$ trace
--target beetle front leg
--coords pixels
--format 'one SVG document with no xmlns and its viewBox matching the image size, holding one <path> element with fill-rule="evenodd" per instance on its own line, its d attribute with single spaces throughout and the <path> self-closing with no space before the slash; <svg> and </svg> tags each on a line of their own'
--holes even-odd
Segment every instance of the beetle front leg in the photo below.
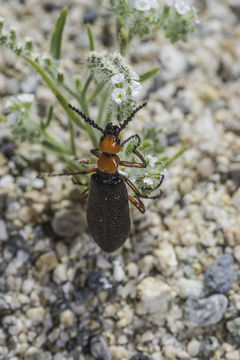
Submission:
<svg viewBox="0 0 240 360">
<path fill-rule="evenodd" d="M 145 168 L 147 164 L 144 158 L 139 151 L 136 150 L 139 146 L 141 144 L 141 140 L 139 136 L 139 135 L 136 134 L 131 136 L 127 139 L 121 144 L 122 147 L 130 140 L 134 138 L 137 138 L 138 140 L 137 144 L 134 147 L 132 151 L 134 154 L 138 156 L 141 161 L 141 163 L 133 162 L 124 161 L 120 161 L 119 164 L 120 165 L 128 167 Z"/>
<path fill-rule="evenodd" d="M 97 157 L 99 158 L 101 155 L 101 153 L 99 153 L 99 148 L 94 148 L 96 149 L 92 149 L 90 150 L 91 154 L 92 154 Z"/>
</svg>

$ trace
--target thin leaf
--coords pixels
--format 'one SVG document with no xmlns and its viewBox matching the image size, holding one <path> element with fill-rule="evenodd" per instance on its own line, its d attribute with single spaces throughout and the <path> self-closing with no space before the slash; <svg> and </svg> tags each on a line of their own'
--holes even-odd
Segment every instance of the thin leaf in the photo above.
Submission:
<svg viewBox="0 0 240 360">
<path fill-rule="evenodd" d="M 6 116 L 4 116 L 4 115 L 0 113 L 0 122 L 4 122 L 4 124 L 7 120 Z"/>
<path fill-rule="evenodd" d="M 170 166 L 174 161 L 178 158 L 187 150 L 188 150 L 188 147 L 186 146 L 182 148 L 179 151 L 169 159 L 166 161 L 165 166 L 166 167 Z"/>
<path fill-rule="evenodd" d="M 49 126 L 53 116 L 53 106 L 51 105 L 48 112 L 48 115 L 46 123 L 45 124 L 42 120 L 41 123 L 42 129 L 45 129 Z"/>
<path fill-rule="evenodd" d="M 97 141 L 96 136 L 91 126 L 86 124 L 81 121 L 75 112 L 68 107 L 68 102 L 67 100 L 58 89 L 50 78 L 42 67 L 35 61 L 28 56 L 27 55 L 26 59 L 34 68 L 41 76 L 53 93 L 56 97 L 60 104 L 63 108 L 67 114 L 70 119 L 79 127 L 87 131 L 92 141 L 94 146 L 97 146 L 98 142 Z M 85 112 L 85 109 L 82 110 Z"/>
<path fill-rule="evenodd" d="M 89 42 L 90 50 L 93 51 L 95 50 L 94 38 L 91 27 L 89 23 L 87 23 L 87 29 L 89 40 Z"/>
<path fill-rule="evenodd" d="M 59 60 L 61 56 L 61 52 L 62 36 L 67 15 L 68 11 L 68 9 L 67 8 L 63 8 L 57 20 L 53 30 L 51 39 L 50 48 L 50 52 L 53 58 L 57 60 Z"/>
<path fill-rule="evenodd" d="M 149 79 L 155 75 L 160 69 L 160 67 L 157 67 L 153 69 L 140 76 L 140 82 L 143 82 Z"/>
</svg>

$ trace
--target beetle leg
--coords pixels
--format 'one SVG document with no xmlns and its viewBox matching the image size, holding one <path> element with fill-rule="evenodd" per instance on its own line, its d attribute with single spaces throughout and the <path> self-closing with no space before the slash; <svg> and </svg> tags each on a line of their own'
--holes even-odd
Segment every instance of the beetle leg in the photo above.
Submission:
<svg viewBox="0 0 240 360">
<path fill-rule="evenodd" d="M 97 168 L 91 168 L 93 169 L 89 169 L 81 171 L 72 172 L 68 172 L 57 174 L 40 174 L 36 177 L 40 178 L 49 177 L 59 176 L 63 176 L 80 175 L 85 175 L 89 173 L 92 173 L 97 171 Z"/>
<path fill-rule="evenodd" d="M 97 148 L 93 149 L 91 149 L 90 152 L 95 156 L 99 158 L 101 155 L 99 152 L 99 149 Z"/>
<path fill-rule="evenodd" d="M 122 142 L 121 146 L 123 147 L 128 141 L 134 138 L 137 138 L 138 140 L 137 144 L 134 147 L 132 151 L 133 153 L 137 155 L 142 162 L 140 163 L 135 162 L 121 161 L 120 160 L 119 165 L 122 165 L 128 167 L 145 168 L 146 166 L 146 162 L 144 158 L 139 151 L 136 150 L 139 145 L 141 144 L 141 140 L 139 136 L 139 135 L 136 134 L 131 136 L 123 142 Z"/>
<path fill-rule="evenodd" d="M 131 201 L 131 202 L 142 214 L 145 213 L 145 207 L 142 201 L 137 197 L 133 197 L 129 195 L 128 196 L 128 200 Z"/>
</svg>

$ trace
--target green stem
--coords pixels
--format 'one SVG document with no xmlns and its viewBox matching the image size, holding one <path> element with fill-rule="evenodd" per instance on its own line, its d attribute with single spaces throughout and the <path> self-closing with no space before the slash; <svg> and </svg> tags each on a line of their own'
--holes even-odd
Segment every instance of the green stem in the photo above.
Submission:
<svg viewBox="0 0 240 360">
<path fill-rule="evenodd" d="M 68 121 L 68 122 L 70 134 L 70 141 L 71 147 L 71 151 L 75 158 L 77 158 L 76 151 L 75 140 L 75 136 L 74 127 L 72 122 L 70 118 Z"/>
<path fill-rule="evenodd" d="M 91 126 L 84 123 L 80 121 L 80 120 L 76 113 L 68 107 L 68 103 L 67 99 L 63 96 L 50 78 L 41 66 L 36 62 L 28 56 L 26 58 L 27 62 L 31 64 L 37 72 L 41 75 L 42 79 L 46 82 L 48 86 L 51 90 L 63 108 L 69 118 L 79 127 L 88 132 L 94 146 L 98 145 L 97 144 L 97 141 L 96 136 Z M 80 104 L 81 104 L 83 112 L 88 113 L 87 105 L 86 104 L 84 100 L 85 99 L 78 99 L 81 100 Z"/>
<path fill-rule="evenodd" d="M 98 115 L 97 122 L 100 126 L 102 124 L 103 120 L 103 116 L 105 108 L 105 105 L 108 97 L 108 93 L 106 92 L 102 97 L 102 99 L 99 110 Z"/>
<path fill-rule="evenodd" d="M 59 150 L 59 152 L 64 153 L 70 155 L 71 153 L 71 151 L 60 143 L 54 138 L 44 129 L 42 129 L 42 133 L 48 142 L 53 144 L 55 148 L 58 148 Z"/>
<path fill-rule="evenodd" d="M 84 85 L 82 92 L 82 98 L 84 99 L 86 98 L 86 94 L 91 81 L 93 78 L 93 74 L 91 73 L 88 77 Z"/>
<path fill-rule="evenodd" d="M 88 104 L 89 103 L 100 93 L 103 88 L 105 84 L 106 83 L 98 83 L 95 89 L 90 94 L 86 99 L 86 103 Z"/>
</svg>

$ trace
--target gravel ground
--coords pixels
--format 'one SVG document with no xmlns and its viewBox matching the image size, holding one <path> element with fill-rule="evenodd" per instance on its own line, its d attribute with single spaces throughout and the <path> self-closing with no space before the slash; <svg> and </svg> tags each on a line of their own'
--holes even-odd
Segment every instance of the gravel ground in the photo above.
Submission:
<svg viewBox="0 0 240 360">
<path fill-rule="evenodd" d="M 145 201 L 147 211 L 143 216 L 131 207 L 132 231 L 129 239 L 121 249 L 111 255 L 102 253 L 90 237 L 85 218 L 85 203 L 80 201 L 78 187 L 63 178 L 35 179 L 42 166 L 59 171 L 63 165 L 51 154 L 44 155 L 38 145 L 16 144 L 9 134 L 9 130 L 1 126 L 0 149 L 0 359 L 49 360 L 76 360 L 91 359 L 106 360 L 217 359 L 240 360 L 240 296 L 239 289 L 240 257 L 240 101 L 240 5 L 239 0 L 201 0 L 197 5 L 201 22 L 197 31 L 186 44 L 180 43 L 173 45 L 160 33 L 132 46 L 131 60 L 139 74 L 161 64 L 161 70 L 154 82 L 145 84 L 144 92 L 149 95 L 149 104 L 137 117 L 125 135 L 134 130 L 139 134 L 148 121 L 161 125 L 166 130 L 168 145 L 167 152 L 170 156 L 186 144 L 190 149 L 169 168 L 163 187 L 164 197 L 156 201 Z M 4 16 L 8 25 L 14 25 L 22 38 L 30 33 L 40 50 L 46 51 L 50 32 L 61 8 L 71 3 L 63 44 L 63 66 L 71 73 L 75 74 L 83 69 L 82 62 L 89 46 L 82 19 L 90 16 L 94 21 L 93 30 L 97 35 L 98 49 L 105 47 L 112 51 L 112 20 L 102 7 L 95 15 L 96 6 L 93 0 L 77 0 L 71 1 L 1 0 L 0 15 Z M 55 103 L 53 97 L 28 65 L 6 50 L 0 51 L 0 84 L 1 108 L 11 96 L 21 93 L 35 93 L 39 108 L 39 114 L 45 114 L 47 105 Z M 82 136 L 77 148 L 81 157 L 91 147 L 87 139 Z M 52 130 L 65 142 L 65 130 L 56 122 Z M 97 111 L 92 107 L 92 118 Z"/>
</svg>

